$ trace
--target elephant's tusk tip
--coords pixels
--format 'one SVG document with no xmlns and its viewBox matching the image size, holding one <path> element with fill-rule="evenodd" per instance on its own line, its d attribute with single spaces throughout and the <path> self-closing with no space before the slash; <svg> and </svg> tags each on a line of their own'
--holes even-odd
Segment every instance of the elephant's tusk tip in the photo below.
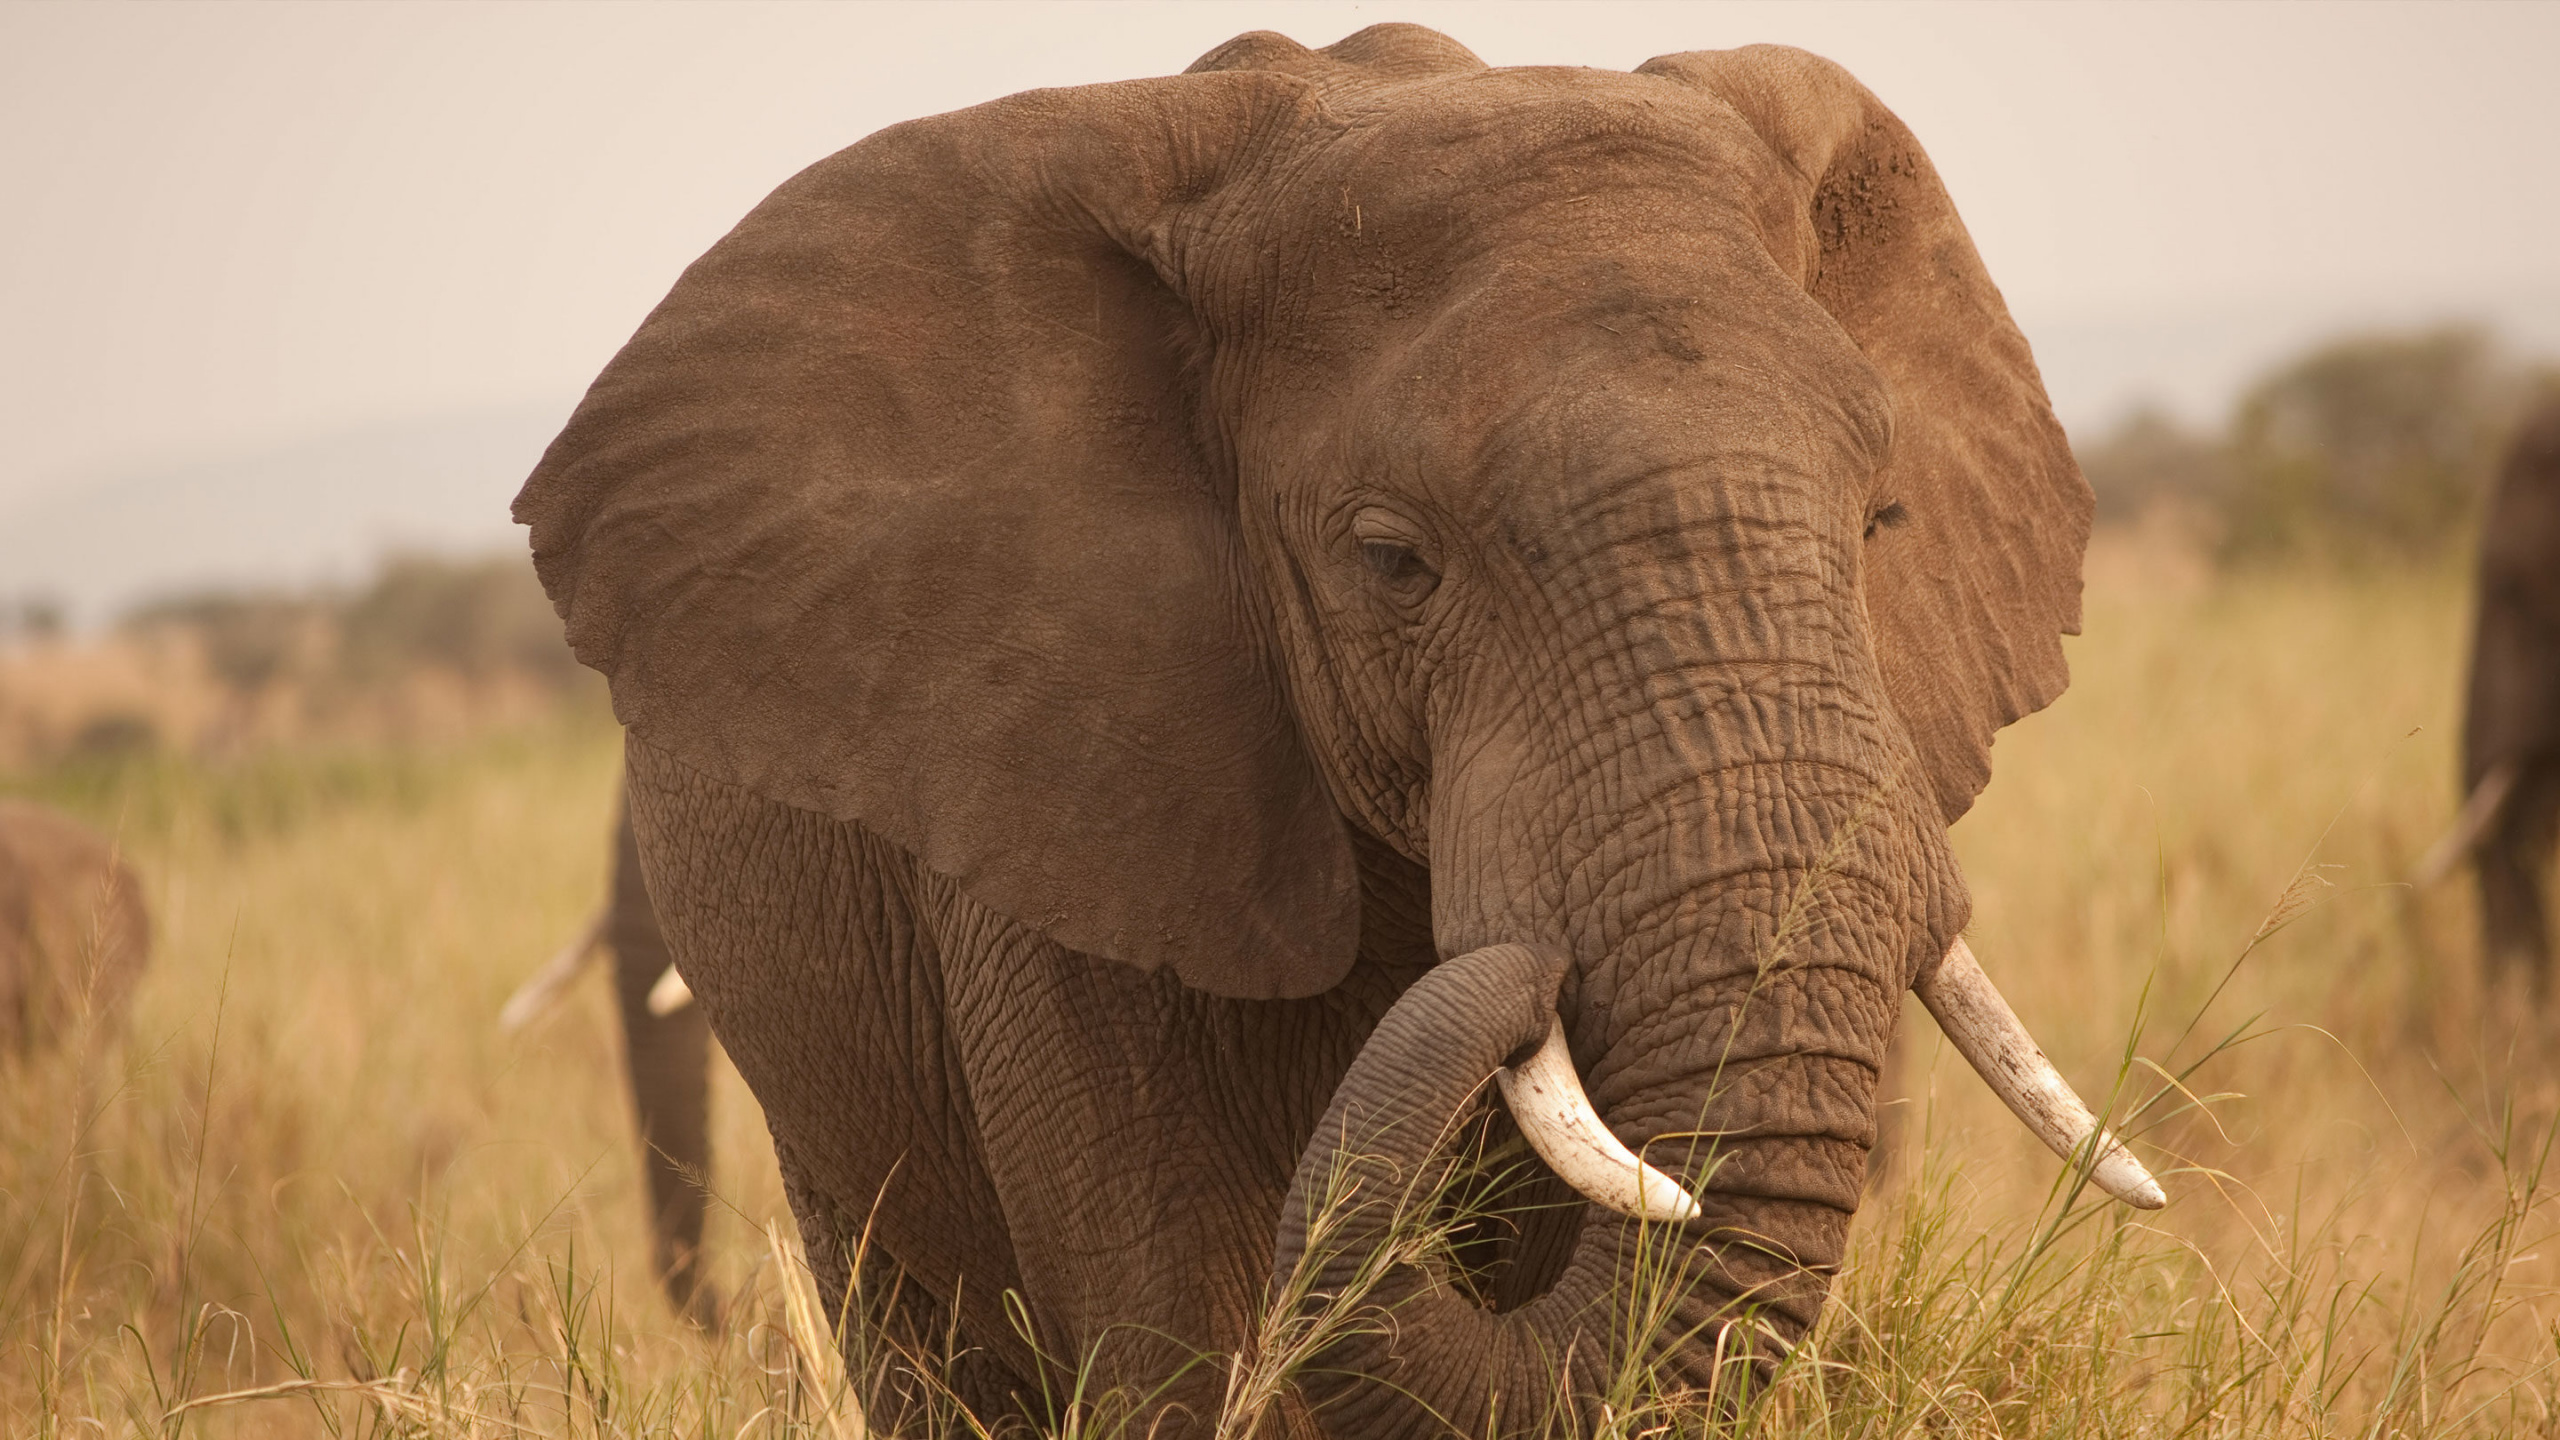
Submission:
<svg viewBox="0 0 2560 1440">
<path fill-rule="evenodd" d="M 2166 1207 L 2167 1197 L 2161 1185 L 2141 1164 L 2120 1148 L 2097 1168 L 2092 1176 L 2106 1192 L 2123 1203 L 2144 1211 L 2157 1211 Z"/>
<path fill-rule="evenodd" d="M 2099 1157 L 2089 1173 L 2107 1194 L 2140 1210 L 2165 1208 L 2166 1192 L 2116 1136 L 2107 1132 L 2064 1080 L 1981 969 L 1968 944 L 1960 936 L 1952 942 L 1938 968 L 1914 988 L 1951 1042 L 2022 1123 L 2056 1154 L 2068 1160 L 2091 1144 Z"/>
<path fill-rule="evenodd" d="M 609 913 L 601 908 L 571 941 L 549 959 L 504 1003 L 497 1021 L 502 1034 L 518 1032 L 549 1011 L 602 948 Z"/>
<path fill-rule="evenodd" d="M 1663 1207 L 1664 1213 L 1658 1217 L 1639 1214 L 1636 1218 L 1661 1218 L 1670 1223 L 1684 1224 L 1696 1221 L 1703 1215 L 1703 1211 L 1695 1199 L 1682 1190 L 1673 1181 Z"/>
<path fill-rule="evenodd" d="M 694 995 L 675 967 L 671 963 L 652 986 L 647 996 L 646 1007 L 652 1016 L 663 1018 L 671 1015 L 693 1003 Z"/>
</svg>

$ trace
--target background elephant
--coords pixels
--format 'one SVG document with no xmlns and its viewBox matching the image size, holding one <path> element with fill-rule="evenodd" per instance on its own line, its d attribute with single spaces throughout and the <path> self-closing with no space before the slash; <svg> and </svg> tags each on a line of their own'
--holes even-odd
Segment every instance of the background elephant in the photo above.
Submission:
<svg viewBox="0 0 2560 1440">
<path fill-rule="evenodd" d="M 661 983 L 672 974 L 669 950 L 640 867 L 627 794 L 617 801 L 608 893 L 604 905 L 579 935 L 510 998 L 500 1017 L 502 1029 L 517 1030 L 548 1009 L 597 952 L 612 956 L 614 990 L 625 1048 L 626 1070 L 646 1182 L 654 1272 L 677 1311 L 703 1325 L 717 1324 L 719 1305 L 699 1270 L 711 1161 L 709 1130 L 709 1023 L 687 993 Z"/>
<path fill-rule="evenodd" d="M 1895 117 L 1836 66 L 1778 47 L 1665 57 L 1634 72 L 1492 69 L 1433 31 L 1382 25 L 1319 52 L 1248 34 L 1174 78 L 1034 93 L 884 131 L 789 180 L 692 268 L 602 374 L 517 499 L 545 585 L 627 726 L 632 825 L 677 964 L 760 1102 L 823 1290 L 848 1294 L 853 1236 L 903 1277 L 897 1322 L 920 1345 L 958 1337 L 963 1392 L 982 1407 L 1066 1394 L 1077 1362 L 1149 1390 L 1165 1434 L 1219 1409 L 1224 1376 L 1187 1358 L 1245 1348 L 1275 1283 L 1336 1289 L 1389 1221 L 1374 1205 L 1318 1228 L 1325 1192 L 1348 1180 L 1373 1199 L 1445 1162 L 1443 1139 L 1501 1083 L 1545 1161 L 1519 1171 L 1463 1273 L 1400 1266 L 1377 1278 L 1392 1328 L 1342 1336 L 1302 1376 L 1317 1425 L 1363 1438 L 1535 1424 L 1563 1380 L 1588 1398 L 1622 1359 L 1703 1388 L 1723 1353 L 1772 1354 L 1813 1322 L 1860 1193 L 1878 1070 L 1906 987 L 2060 1144 L 2089 1127 L 1959 943 L 1970 905 L 1945 834 L 1986 782 L 1992 734 L 2060 693 L 2092 505 L 2027 352 L 1922 150 Z M 1668 1267 L 1665 1325 L 1631 1334 L 1608 1306 L 1643 1253 Z M 2159 1193 L 2118 1150 L 2097 1178 L 2146 1204 Z M 1650 1217 L 1569 1202 L 1567 1183 Z"/>
<path fill-rule="evenodd" d="M 2552 984 L 2551 932 L 2545 897 L 2560 816 L 2560 396 L 2531 413 L 2503 464 L 2491 494 L 2478 565 L 2478 598 L 2463 740 L 2462 773 L 2466 802 L 2454 832 L 2440 849 L 2439 868 L 2470 850 L 2476 865 L 2482 912 L 2484 950 L 2493 983 L 2521 973 L 2538 1000 L 2548 1001 Z"/>
<path fill-rule="evenodd" d="M 138 878 L 112 843 L 65 815 L 27 802 L 0 800 L 0 1053 L 28 1057 L 56 1048 L 88 1022 L 109 1029 L 120 1025 L 133 988 L 148 960 L 150 925 Z"/>
</svg>

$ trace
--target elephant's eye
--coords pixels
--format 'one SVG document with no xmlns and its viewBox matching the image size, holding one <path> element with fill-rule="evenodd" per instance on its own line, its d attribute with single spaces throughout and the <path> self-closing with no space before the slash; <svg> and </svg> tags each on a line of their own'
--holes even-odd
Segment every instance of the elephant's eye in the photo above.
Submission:
<svg viewBox="0 0 2560 1440">
<path fill-rule="evenodd" d="M 1422 562 L 1411 548 L 1389 541 L 1371 540 L 1362 542 L 1361 551 L 1364 562 L 1380 579 L 1397 584 L 1409 582 L 1423 570 Z"/>
<path fill-rule="evenodd" d="M 1872 539 L 1880 529 L 1894 528 L 1904 523 L 1908 518 L 1908 513 L 1901 501 L 1886 503 L 1871 514 L 1864 530 L 1864 538 Z"/>
<path fill-rule="evenodd" d="M 1384 507 L 1375 505 L 1363 508 L 1353 519 L 1353 534 L 1358 543 L 1362 563 L 1400 605 L 1412 606 L 1433 592 L 1439 577 L 1423 553 L 1421 526 Z"/>
</svg>

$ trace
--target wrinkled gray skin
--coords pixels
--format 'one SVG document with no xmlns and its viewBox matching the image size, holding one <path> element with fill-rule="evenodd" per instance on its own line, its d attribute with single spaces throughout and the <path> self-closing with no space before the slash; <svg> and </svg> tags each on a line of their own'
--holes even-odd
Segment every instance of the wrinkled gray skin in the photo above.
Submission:
<svg viewBox="0 0 2560 1440">
<path fill-rule="evenodd" d="M 121 1026 L 127 1001 L 149 957 L 150 925 L 138 877 L 106 838 L 60 813 L 27 802 L 0 800 L 0 1054 L 25 1058 L 49 1053 L 83 1030 L 108 1034 Z"/>
<path fill-rule="evenodd" d="M 625 799 L 617 806 L 614 849 L 604 941 L 614 958 L 613 983 L 624 1036 L 628 1079 L 647 1186 L 654 1270 L 677 1311 L 705 1325 L 718 1322 L 718 1298 L 705 1286 L 699 1269 L 711 1160 L 709 1136 L 709 1025 L 699 1005 L 688 1005 L 664 1017 L 649 1013 L 648 992 L 671 963 L 671 953 L 650 900 Z"/>
<path fill-rule="evenodd" d="M 1374 1210 L 1311 1245 L 1308 1215 L 1326 1181 L 1426 1171 L 1502 1065 L 1561 1019 L 1591 1098 L 1618 1136 L 1703 1189 L 1704 1220 L 1670 1232 L 1670 1326 L 1630 1339 L 1602 1300 L 1629 1275 L 1637 1222 L 1571 1202 L 1534 1166 L 1465 1276 L 1388 1273 L 1393 1333 L 1347 1336 L 1306 1372 L 1294 1426 L 1361 1439 L 1533 1425 L 1560 1392 L 1583 1407 L 1633 1346 L 1676 1382 L 1707 1385 L 1718 1338 L 1765 1354 L 1812 1323 L 1859 1196 L 1879 1069 L 1902 992 L 1943 954 L 1970 911 L 1945 835 L 1985 782 L 1992 733 L 2060 692 L 2091 503 L 2020 339 L 1916 140 L 1835 66 L 1775 47 L 1666 57 L 1636 72 L 1487 69 L 1445 36 L 1385 25 L 1315 53 L 1268 34 L 1231 41 L 1182 76 L 1028 95 L 882 132 L 790 181 L 694 266 L 601 377 L 517 500 L 546 586 L 625 721 L 638 848 L 679 966 L 766 1114 L 822 1288 L 844 1294 L 854 1234 L 902 1285 L 893 1322 L 933 1350 L 956 1333 L 963 1392 L 990 1413 L 1061 1394 L 1098 1346 L 1098 1383 L 1157 1384 L 1163 1434 L 1216 1411 L 1223 1374 L 1181 1359 L 1245 1346 L 1276 1279 L 1335 1284 L 1377 1236 Z"/>
<path fill-rule="evenodd" d="M 2560 398 L 2529 415 L 2502 468 L 2491 496 L 2479 562 L 2477 610 L 2464 734 L 2462 783 L 2468 795 L 2500 764 L 2518 767 L 2519 780 L 2475 853 L 2483 919 L 2483 945 L 2493 982 L 2520 975 L 2546 1007 L 2553 991 L 2551 927 L 2545 894 L 2552 868 L 2555 832 L 2560 830 Z"/>
</svg>

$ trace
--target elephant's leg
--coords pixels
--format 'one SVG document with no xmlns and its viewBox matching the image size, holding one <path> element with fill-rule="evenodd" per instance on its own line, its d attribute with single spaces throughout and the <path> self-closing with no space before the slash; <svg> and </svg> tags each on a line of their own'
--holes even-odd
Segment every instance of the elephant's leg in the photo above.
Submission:
<svg viewBox="0 0 2560 1440">
<path fill-rule="evenodd" d="M 1122 1386 L 1129 1401 L 1179 1378 L 1142 1404 L 1212 1417 L 1225 1377 L 1219 1365 L 1193 1359 L 1232 1350 L 1247 1331 L 1262 1284 L 1250 1258 L 1267 1250 L 1286 1176 L 1232 1174 L 1235 1146 L 1206 1111 L 1212 1091 L 1176 1037 L 1184 998 L 1177 985 L 1069 952 L 975 907 L 945 888 L 948 922 L 939 927 L 949 959 L 952 1016 L 994 1178 L 1021 1263 L 1029 1317 L 1045 1362 L 1044 1409 L 1060 1413 L 1081 1379 L 1088 1396 Z M 1178 1415 L 1156 1432 L 1142 1421 L 1140 1433 L 1193 1434 Z"/>
<path fill-rule="evenodd" d="M 2483 915 L 2484 942 L 2493 981 L 2520 968 L 2540 999 L 2548 999 L 2551 986 L 2551 943 L 2545 891 L 2554 857 L 2555 831 L 2560 831 L 2560 763 L 2546 759 L 2530 766 L 2479 851 L 2478 869 Z"/>
<path fill-rule="evenodd" d="M 650 1205 L 653 1266 L 677 1311 L 705 1325 L 718 1323 L 718 1299 L 704 1285 L 700 1267 L 711 1158 L 709 1135 L 709 1026 L 699 1006 L 688 1005 L 665 1017 L 651 1014 L 646 999 L 672 957 L 643 879 L 626 809 L 617 838 L 606 940 L 615 957 L 615 987 L 625 1041 L 627 1066 Z"/>
<path fill-rule="evenodd" d="M 1298 1154 L 1372 1016 L 1338 994 L 1304 1002 L 1230 1002 L 1187 990 L 1168 972 L 1151 975 L 1065 950 L 968 902 L 945 882 L 929 905 L 946 956 L 952 1021 L 995 1184 L 1020 1261 L 1030 1316 L 1049 1367 L 1047 1395 L 1060 1402 L 1081 1376 L 1088 1396 L 1114 1387 L 1143 1410 L 1130 1432 L 1166 1436 L 1207 1433 L 1227 1383 L 1226 1358 L 1247 1345 L 1261 1321 L 1276 1224 Z"/>
<path fill-rule="evenodd" d="M 634 739 L 629 747 L 631 814 L 655 907 L 682 972 L 732 1061 L 762 1106 L 779 1155 L 785 1158 L 790 1199 L 831 1306 L 849 1277 L 852 1245 L 894 1266 L 936 1316 L 955 1317 L 961 1345 L 994 1377 L 972 1390 L 1001 1396 L 1030 1370 L 1033 1355 L 1007 1324 L 1004 1297 L 1023 1288 L 1003 1211 L 983 1165 L 972 1103 L 944 1011 L 942 965 L 932 936 L 917 922 L 902 873 L 910 862 L 859 827 L 766 800 L 700 775 Z M 948 1332 L 953 1320 L 913 1328 Z"/>
<path fill-rule="evenodd" d="M 846 1212 L 828 1192 L 805 1180 L 805 1166 L 787 1145 L 776 1142 L 777 1162 L 818 1296 L 837 1334 L 849 1371 L 868 1377 L 866 1418 L 881 1435 L 938 1434 L 957 1428 L 942 1422 L 954 1402 L 990 1427 L 1022 1410 L 1027 1386 L 985 1347 L 970 1345 L 955 1323 L 954 1310 L 904 1271 L 876 1235 L 865 1235 L 870 1215 Z"/>
</svg>

